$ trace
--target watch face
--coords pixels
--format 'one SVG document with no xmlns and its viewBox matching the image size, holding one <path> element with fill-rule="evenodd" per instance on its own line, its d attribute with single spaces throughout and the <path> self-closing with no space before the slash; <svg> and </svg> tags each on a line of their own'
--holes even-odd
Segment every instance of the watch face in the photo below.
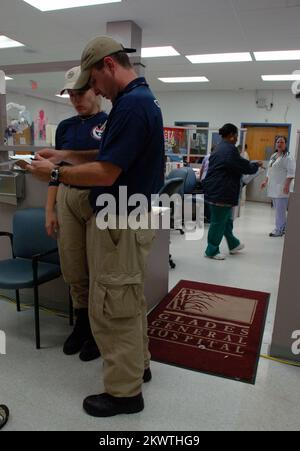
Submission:
<svg viewBox="0 0 300 451">
<path fill-rule="evenodd" d="M 53 169 L 51 172 L 51 179 L 54 181 L 58 181 L 59 177 L 59 171 L 57 169 Z"/>
</svg>

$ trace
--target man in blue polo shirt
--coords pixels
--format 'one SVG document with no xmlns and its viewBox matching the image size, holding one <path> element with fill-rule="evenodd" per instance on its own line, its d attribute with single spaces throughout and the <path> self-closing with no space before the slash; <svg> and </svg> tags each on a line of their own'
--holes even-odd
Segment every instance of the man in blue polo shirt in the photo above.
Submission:
<svg viewBox="0 0 300 451">
<path fill-rule="evenodd" d="M 157 194 L 163 184 L 164 170 L 164 141 L 162 116 L 158 102 L 151 92 L 144 78 L 138 78 L 127 55 L 133 49 L 126 49 L 116 41 L 108 37 L 98 37 L 91 41 L 83 52 L 81 64 L 82 74 L 74 88 L 82 89 L 89 83 L 96 93 L 113 101 L 113 108 L 109 116 L 96 163 L 88 152 L 81 152 L 44 150 L 40 154 L 40 161 L 27 168 L 42 180 L 54 179 L 76 186 L 92 186 L 90 200 L 95 213 L 101 208 L 97 199 L 100 195 L 111 194 L 116 201 L 117 207 L 117 220 L 121 221 L 131 210 L 121 202 L 119 196 L 120 188 L 126 188 L 127 194 L 126 199 L 135 194 L 143 194 L 148 201 L 147 210 L 151 209 L 151 195 Z M 146 332 L 147 324 L 144 292 L 145 264 L 155 236 L 154 231 L 148 228 L 134 230 L 128 227 L 107 228 L 103 230 L 97 228 L 95 216 L 90 224 L 89 238 L 90 242 L 89 254 L 90 258 L 91 287 L 90 292 L 90 321 L 94 336 L 100 349 L 104 362 L 104 377 L 105 393 L 85 398 L 84 409 L 90 415 L 101 417 L 110 416 L 122 413 L 135 413 L 143 410 L 142 381 L 151 379 Z M 79 166 L 58 168 L 54 165 L 63 161 Z"/>
</svg>

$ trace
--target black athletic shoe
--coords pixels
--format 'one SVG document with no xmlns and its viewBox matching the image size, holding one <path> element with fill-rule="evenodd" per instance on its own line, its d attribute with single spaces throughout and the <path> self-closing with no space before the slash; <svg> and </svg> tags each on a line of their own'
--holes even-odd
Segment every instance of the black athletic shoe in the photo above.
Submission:
<svg viewBox="0 0 300 451">
<path fill-rule="evenodd" d="M 9 416 L 9 409 L 4 405 L 0 405 L 0 429 L 2 429 L 6 424 L 8 420 Z"/>
<path fill-rule="evenodd" d="M 67 355 L 73 355 L 79 353 L 86 341 L 92 337 L 89 320 L 88 313 L 88 309 L 80 309 L 75 311 L 76 319 L 76 323 L 73 331 L 66 341 L 63 348 L 63 352 Z"/>
<path fill-rule="evenodd" d="M 146 368 L 148 369 L 145 369 L 143 377 L 143 382 L 146 383 L 150 382 L 152 378 L 152 374 L 150 368 Z"/>
<path fill-rule="evenodd" d="M 94 417 L 109 417 L 114 416 L 120 414 L 132 414 L 140 412 L 144 409 L 144 403 L 142 393 L 134 397 L 128 397 L 118 398 L 105 393 L 102 394 L 88 397 L 84 400 L 83 407 L 87 414 Z"/>
<path fill-rule="evenodd" d="M 79 357 L 81 361 L 88 362 L 97 359 L 101 356 L 101 354 L 95 341 L 93 337 L 85 342 L 81 350 Z"/>
</svg>

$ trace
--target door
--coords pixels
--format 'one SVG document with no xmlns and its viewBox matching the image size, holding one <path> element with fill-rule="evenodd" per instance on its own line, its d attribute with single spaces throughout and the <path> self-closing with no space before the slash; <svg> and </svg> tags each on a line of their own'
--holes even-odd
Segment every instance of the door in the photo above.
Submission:
<svg viewBox="0 0 300 451">
<path fill-rule="evenodd" d="M 288 140 L 289 136 L 289 126 L 270 126 L 266 127 L 262 126 L 250 126 L 245 125 L 245 127 L 248 130 L 246 139 L 247 151 L 251 160 L 260 160 L 265 161 L 269 160 L 275 149 L 275 141 L 277 136 L 285 136 Z"/>
</svg>

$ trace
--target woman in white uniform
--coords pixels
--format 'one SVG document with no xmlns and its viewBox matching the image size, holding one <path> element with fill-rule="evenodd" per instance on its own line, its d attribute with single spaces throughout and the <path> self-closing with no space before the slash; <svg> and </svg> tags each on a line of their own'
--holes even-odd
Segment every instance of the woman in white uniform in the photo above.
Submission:
<svg viewBox="0 0 300 451">
<path fill-rule="evenodd" d="M 291 183 L 295 176 L 295 161 L 289 154 L 287 147 L 287 141 L 286 137 L 281 136 L 276 139 L 276 153 L 271 157 L 266 179 L 262 184 L 261 189 L 268 187 L 268 196 L 272 199 L 276 214 L 276 225 L 274 230 L 270 233 L 269 237 L 280 237 L 284 235 L 286 226 L 288 202 L 291 188 Z"/>
</svg>

